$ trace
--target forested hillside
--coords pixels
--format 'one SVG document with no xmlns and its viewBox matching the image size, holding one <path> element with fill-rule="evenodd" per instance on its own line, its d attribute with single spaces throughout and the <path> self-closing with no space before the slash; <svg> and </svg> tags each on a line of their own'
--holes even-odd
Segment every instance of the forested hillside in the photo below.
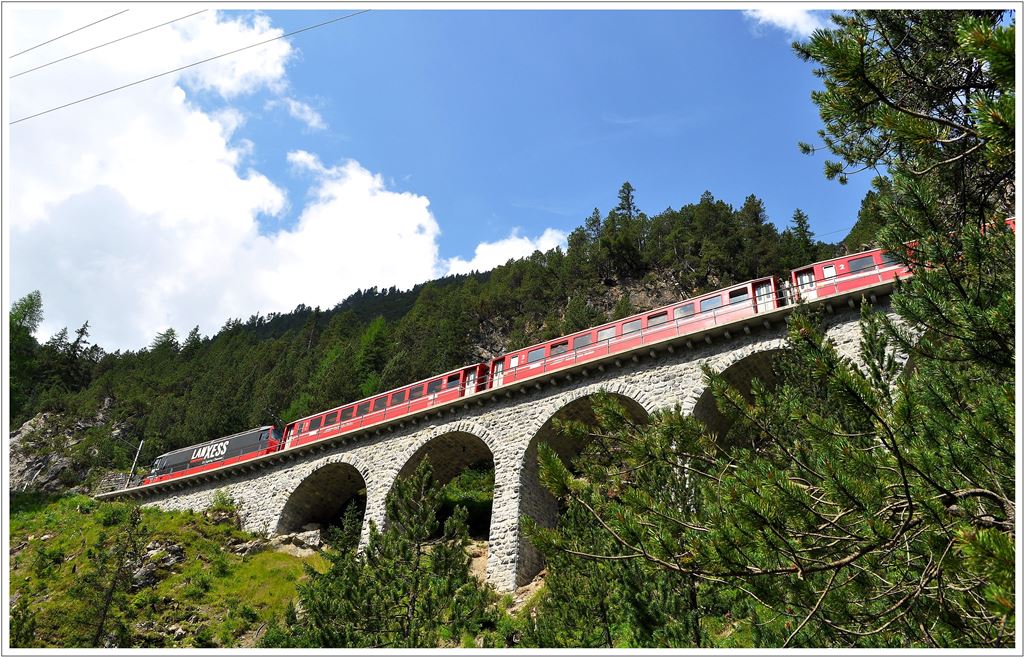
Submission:
<svg viewBox="0 0 1024 657">
<path fill-rule="evenodd" d="M 45 310 L 45 302 L 37 293 L 16 301 L 11 317 L 12 351 L 12 426 L 42 411 L 57 412 L 62 423 L 92 419 L 106 403 L 104 419 L 73 452 L 80 466 L 128 467 L 133 456 L 132 446 L 145 439 L 142 464 L 168 450 L 264 424 L 282 424 L 305 414 L 370 395 L 453 368 L 650 307 L 827 257 L 836 248 L 814 240 L 807 217 L 797 209 L 789 226 L 780 231 L 766 215 L 762 202 L 752 195 L 737 209 L 705 192 L 698 201 L 650 216 L 640 210 L 633 186 L 626 182 L 619 192 L 619 204 L 603 216 L 597 209 L 568 237 L 569 246 L 508 263 L 489 272 L 442 278 L 405 291 L 372 289 L 357 292 L 331 309 L 300 307 L 289 313 L 227 320 L 219 332 L 209 337 L 172 327 L 154 337 L 148 349 L 108 352 L 88 340 L 88 321 L 71 336 L 63 330 L 40 346 L 31 334 Z M 113 428 L 120 440 L 108 440 Z"/>
</svg>

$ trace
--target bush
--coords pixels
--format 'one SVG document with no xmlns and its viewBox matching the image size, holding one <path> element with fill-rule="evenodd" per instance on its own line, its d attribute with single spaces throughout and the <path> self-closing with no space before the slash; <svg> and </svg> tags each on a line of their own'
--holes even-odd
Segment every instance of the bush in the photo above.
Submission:
<svg viewBox="0 0 1024 657">
<path fill-rule="evenodd" d="M 190 579 L 188 584 L 184 590 L 184 595 L 191 599 L 195 599 L 203 597 L 210 589 L 212 584 L 210 577 L 205 573 L 199 573 Z"/>
<path fill-rule="evenodd" d="M 97 517 L 101 526 L 108 527 L 121 524 L 127 518 L 128 509 L 126 506 L 114 503 L 110 503 L 100 507 Z"/>
</svg>

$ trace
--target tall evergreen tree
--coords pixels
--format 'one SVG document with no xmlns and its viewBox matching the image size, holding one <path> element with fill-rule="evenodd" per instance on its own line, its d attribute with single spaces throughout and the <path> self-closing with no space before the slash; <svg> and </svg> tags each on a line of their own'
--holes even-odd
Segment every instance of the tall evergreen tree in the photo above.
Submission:
<svg viewBox="0 0 1024 657">
<path fill-rule="evenodd" d="M 34 380 L 37 369 L 36 357 L 39 346 L 33 335 L 43 318 L 41 294 L 36 290 L 26 295 L 12 304 L 9 317 L 10 388 L 11 418 L 17 418 L 32 392 L 36 384 Z"/>
<path fill-rule="evenodd" d="M 91 549 L 91 567 L 80 579 L 73 592 L 79 604 L 77 615 L 80 645 L 96 648 L 109 647 L 129 647 L 131 633 L 129 628 L 130 618 L 129 593 L 133 580 L 133 574 L 140 562 L 144 532 L 140 507 L 132 505 L 114 537 L 112 545 L 108 543 L 108 536 L 102 533 Z"/>
</svg>

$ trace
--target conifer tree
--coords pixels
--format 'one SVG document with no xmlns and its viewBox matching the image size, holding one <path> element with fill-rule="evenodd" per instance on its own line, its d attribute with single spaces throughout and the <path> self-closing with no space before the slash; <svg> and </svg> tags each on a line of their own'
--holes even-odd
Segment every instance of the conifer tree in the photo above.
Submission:
<svg viewBox="0 0 1024 657">
<path fill-rule="evenodd" d="M 110 646 L 119 647 L 129 647 L 131 637 L 129 627 L 129 601 L 128 596 L 133 580 L 133 573 L 138 566 L 141 555 L 144 532 L 139 505 L 132 505 L 126 517 L 119 527 L 111 545 L 106 534 L 102 533 L 90 550 L 91 557 L 90 568 L 79 580 L 72 593 L 78 601 L 77 624 L 80 633 L 77 638 L 80 646 L 98 648 Z"/>
</svg>

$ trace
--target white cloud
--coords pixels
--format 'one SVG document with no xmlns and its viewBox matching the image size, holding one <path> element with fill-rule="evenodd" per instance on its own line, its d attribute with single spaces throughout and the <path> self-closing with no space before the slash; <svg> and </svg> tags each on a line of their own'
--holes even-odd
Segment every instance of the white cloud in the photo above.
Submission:
<svg viewBox="0 0 1024 657">
<path fill-rule="evenodd" d="M 429 210 L 429 201 L 425 196 L 388 190 L 380 175 L 371 173 L 353 159 L 337 166 L 324 166 L 316 156 L 305 151 L 294 151 L 287 157 L 296 168 L 314 173 L 313 200 L 304 209 L 294 230 L 278 234 L 259 245 L 255 255 L 264 265 L 254 275 L 254 283 L 261 296 L 274 308 L 290 309 L 300 301 L 309 305 L 332 306 L 359 287 L 394 285 L 403 289 L 431 278 L 437 274 L 439 225 Z"/>
<path fill-rule="evenodd" d="M 8 174 L 5 178 L 10 252 L 10 299 L 16 299 L 36 288 L 42 292 L 45 318 L 37 337 L 44 339 L 65 325 L 73 329 L 89 319 L 93 341 L 109 349 L 143 347 L 168 326 L 185 332 L 198 323 L 203 334 L 215 333 L 227 318 L 292 309 L 300 303 L 330 307 L 358 288 L 394 285 L 405 288 L 452 270 L 485 269 L 565 241 L 564 233 L 550 230 L 534 240 L 517 236 L 478 247 L 472 261 L 440 259 L 437 240 L 441 230 L 424 195 L 390 190 L 381 177 L 353 161 L 325 165 L 315 154 L 300 150 L 287 155 L 297 173 L 310 176 L 310 191 L 295 227 L 275 234 L 260 234 L 259 217 L 279 215 L 289 204 L 285 192 L 249 164 L 259 145 L 235 136 L 246 116 L 231 106 L 207 113 L 189 96 L 200 89 L 227 99 L 262 91 L 279 98 L 288 85 L 285 66 L 293 54 L 290 44 L 281 39 L 205 70 L 165 77 L 10 127 Z M 264 17 L 225 19 L 212 11 L 150 33 L 153 39 L 129 40 L 93 53 L 10 81 L 8 99 L 12 119 L 278 33 Z M 4 56 L 89 22 L 88 7 L 4 9 Z M 132 7 L 132 22 L 113 20 L 54 43 L 59 46 L 31 59 L 28 54 L 12 60 L 27 68 L 180 15 L 180 7 Z"/>
<path fill-rule="evenodd" d="M 819 14 L 812 11 L 791 6 L 773 6 L 743 11 L 744 15 L 755 22 L 758 27 L 770 26 L 783 30 L 793 39 L 808 37 L 816 29 L 826 27 L 826 22 Z"/>
<path fill-rule="evenodd" d="M 283 97 L 279 99 L 272 100 L 265 104 L 266 109 L 272 109 L 283 105 L 291 117 L 303 122 L 310 130 L 323 130 L 327 128 L 326 122 L 320 114 L 309 105 L 290 97 Z"/>
<path fill-rule="evenodd" d="M 483 242 L 477 245 L 472 259 L 468 261 L 458 257 L 452 258 L 446 261 L 447 273 L 452 274 L 468 273 L 472 271 L 485 271 L 506 263 L 508 260 L 526 257 L 538 250 L 545 251 L 560 246 L 564 249 L 566 245 L 566 234 L 560 230 L 548 228 L 539 236 L 533 239 L 519 235 L 515 229 L 507 238 L 493 242 Z"/>
</svg>

